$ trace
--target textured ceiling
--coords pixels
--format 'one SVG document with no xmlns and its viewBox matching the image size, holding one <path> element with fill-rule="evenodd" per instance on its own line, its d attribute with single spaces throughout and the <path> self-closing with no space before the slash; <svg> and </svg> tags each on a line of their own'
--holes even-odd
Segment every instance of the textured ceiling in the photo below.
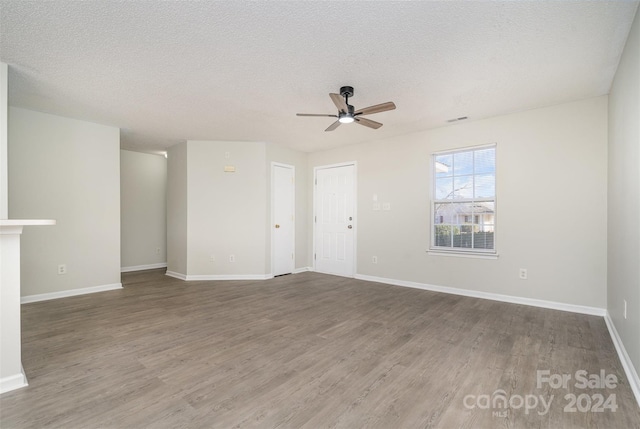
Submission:
<svg viewBox="0 0 640 429">
<path fill-rule="evenodd" d="M 0 60 L 10 65 L 10 105 L 121 127 L 122 148 L 147 151 L 159 150 L 186 139 L 270 141 L 308 152 L 447 125 L 447 119 L 468 115 L 470 120 L 606 94 L 609 90 L 638 2 L 634 1 L 298 2 L 130 2 L 0 1 Z M 343 85 L 355 86 L 355 96 L 350 101 L 357 108 L 394 100 L 397 110 L 368 116 L 385 124 L 378 130 L 347 124 L 332 132 L 323 132 L 333 118 L 300 118 L 295 113 L 336 113 L 328 94 Z"/>
</svg>

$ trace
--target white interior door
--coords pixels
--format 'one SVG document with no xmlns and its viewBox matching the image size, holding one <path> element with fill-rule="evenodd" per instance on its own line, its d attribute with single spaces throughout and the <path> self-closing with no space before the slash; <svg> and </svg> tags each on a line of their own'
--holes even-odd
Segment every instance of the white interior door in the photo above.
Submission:
<svg viewBox="0 0 640 429">
<path fill-rule="evenodd" d="M 319 272 L 353 277 L 355 272 L 354 259 L 355 211 L 355 165 L 348 165 L 324 167 L 316 168 L 316 177 L 314 189 L 315 220 L 314 227 L 314 248 L 315 270 Z"/>
<path fill-rule="evenodd" d="M 273 233 L 272 238 L 272 244 L 273 275 L 279 275 L 293 273 L 295 262 L 294 256 L 295 252 L 295 238 L 294 234 L 295 230 L 295 211 L 294 198 L 295 188 L 294 167 L 278 164 L 273 164 L 272 168 L 273 222 L 272 229 Z"/>
</svg>

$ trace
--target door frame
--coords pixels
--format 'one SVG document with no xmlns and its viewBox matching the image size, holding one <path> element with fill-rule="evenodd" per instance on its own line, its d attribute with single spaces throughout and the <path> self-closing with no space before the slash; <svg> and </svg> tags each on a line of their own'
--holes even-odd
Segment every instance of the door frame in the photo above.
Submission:
<svg viewBox="0 0 640 429">
<path fill-rule="evenodd" d="M 287 164 L 271 161 L 270 182 L 271 191 L 270 198 L 270 224 L 269 224 L 271 244 L 270 246 L 271 252 L 270 262 L 271 276 L 273 276 L 275 272 L 275 238 L 274 234 L 275 210 L 275 168 L 278 167 L 290 169 L 292 172 L 293 179 L 292 194 L 293 217 L 292 246 L 293 253 L 292 274 L 295 270 L 296 264 L 296 245 L 295 247 L 296 240 L 295 236 L 296 224 L 297 223 L 295 214 L 296 210 L 296 203 L 295 199 L 296 183 L 295 166 Z"/>
<path fill-rule="evenodd" d="M 313 271 L 316 271 L 316 237 L 317 233 L 316 222 L 317 216 L 316 212 L 317 174 L 318 170 L 349 166 L 353 166 L 353 224 L 353 255 L 352 253 L 353 269 L 351 274 L 349 277 L 354 278 L 357 272 L 357 233 L 358 227 L 357 200 L 357 188 L 358 184 L 357 177 L 357 161 L 350 161 L 345 162 L 319 166 L 315 166 L 314 170 L 312 186 L 313 186 L 312 200 L 313 204 L 312 209 L 312 226 L 313 230 L 312 237 L 312 263 Z"/>
</svg>

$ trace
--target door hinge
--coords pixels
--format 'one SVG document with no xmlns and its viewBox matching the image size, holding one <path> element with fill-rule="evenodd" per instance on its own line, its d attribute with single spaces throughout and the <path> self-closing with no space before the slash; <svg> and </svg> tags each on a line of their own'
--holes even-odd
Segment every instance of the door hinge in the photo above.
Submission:
<svg viewBox="0 0 640 429">
<path fill-rule="evenodd" d="M 317 260 L 317 256 L 314 252 L 314 260 Z"/>
<path fill-rule="evenodd" d="M 293 252 L 291 258 L 294 259 L 294 255 Z"/>
<path fill-rule="evenodd" d="M 315 180 L 315 185 L 317 185 L 317 177 Z"/>
<path fill-rule="evenodd" d="M 314 222 L 318 223 L 317 222 L 317 216 L 314 216 Z"/>
</svg>

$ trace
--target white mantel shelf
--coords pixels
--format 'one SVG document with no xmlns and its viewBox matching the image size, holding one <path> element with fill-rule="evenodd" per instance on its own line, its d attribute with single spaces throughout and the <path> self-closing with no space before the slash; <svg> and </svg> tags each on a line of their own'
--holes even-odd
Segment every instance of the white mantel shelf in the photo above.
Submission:
<svg viewBox="0 0 640 429">
<path fill-rule="evenodd" d="M 20 237 L 25 226 L 48 226 L 57 224 L 55 220 L 35 219 L 0 219 L 0 393 L 6 392 L 26 386 L 28 383 L 21 364 L 21 339 L 20 316 Z"/>
</svg>

